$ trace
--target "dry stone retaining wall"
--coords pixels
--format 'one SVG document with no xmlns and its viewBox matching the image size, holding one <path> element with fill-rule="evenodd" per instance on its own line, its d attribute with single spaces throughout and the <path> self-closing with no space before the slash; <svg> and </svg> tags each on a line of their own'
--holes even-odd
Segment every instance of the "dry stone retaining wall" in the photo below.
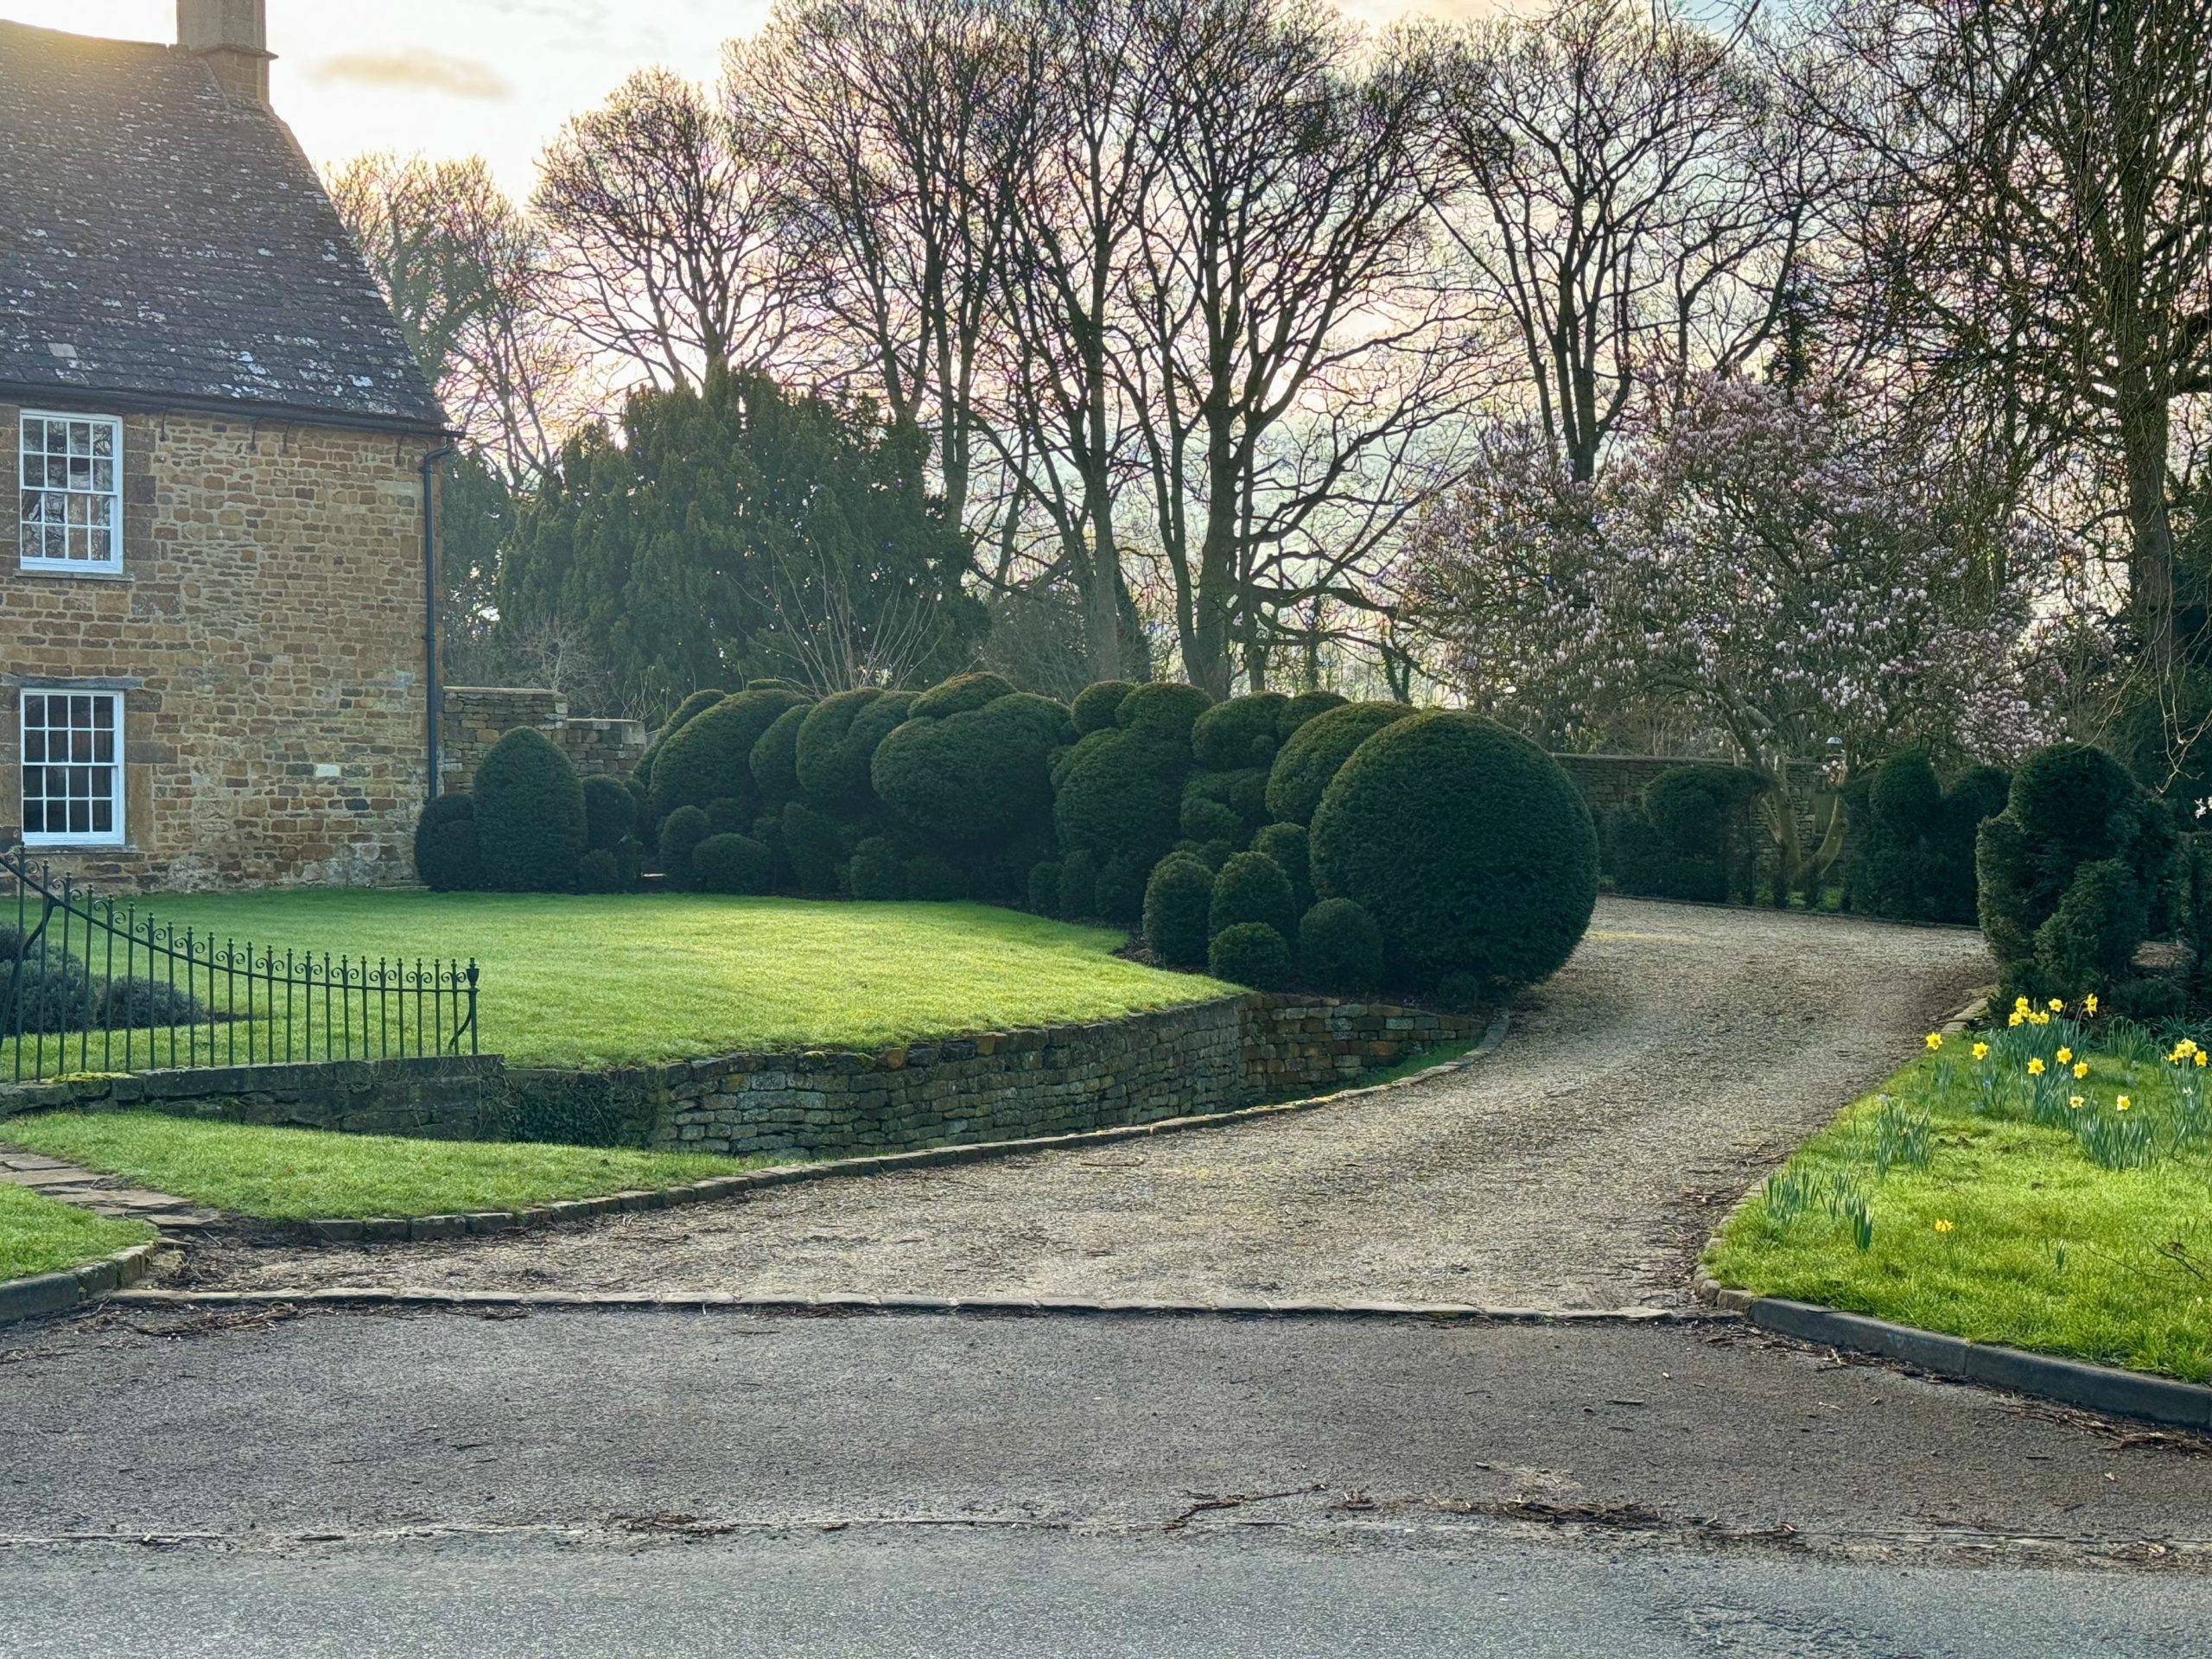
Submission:
<svg viewBox="0 0 2212 1659">
<path fill-rule="evenodd" d="M 565 696 L 544 689 L 452 686 L 441 690 L 441 772 L 447 792 L 467 789 L 482 757 L 508 731 L 527 726 L 542 731 L 566 753 L 582 776 L 607 776 L 626 782 L 636 769 L 649 743 L 644 723 L 634 720 L 577 717 L 571 715 Z"/>
<path fill-rule="evenodd" d="M 146 1110 L 246 1122 L 449 1139 L 531 1139 L 747 1155 L 842 1156 L 978 1143 L 1165 1121 L 1323 1090 L 1422 1048 L 1475 1037 L 1482 1022 L 1469 1017 L 1306 997 L 1241 995 L 1105 1022 L 996 1033 L 862 1053 L 829 1051 L 722 1057 L 663 1067 L 586 1073 L 509 1069 L 493 1056 L 227 1069 L 92 1078 L 0 1091 L 0 1116 L 38 1109 Z"/>
</svg>

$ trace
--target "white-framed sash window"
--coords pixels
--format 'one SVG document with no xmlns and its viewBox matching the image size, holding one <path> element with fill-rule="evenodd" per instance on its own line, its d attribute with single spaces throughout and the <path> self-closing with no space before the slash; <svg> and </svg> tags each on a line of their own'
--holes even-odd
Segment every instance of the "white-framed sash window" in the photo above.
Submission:
<svg viewBox="0 0 2212 1659">
<path fill-rule="evenodd" d="M 113 417 L 24 410 L 19 422 L 19 565 L 25 571 L 111 575 L 122 570 L 122 423 Z"/>
<path fill-rule="evenodd" d="M 20 797 L 23 843 L 28 847 L 121 846 L 125 841 L 124 750 L 125 694 L 120 691 L 25 687 L 20 693 Z"/>
</svg>

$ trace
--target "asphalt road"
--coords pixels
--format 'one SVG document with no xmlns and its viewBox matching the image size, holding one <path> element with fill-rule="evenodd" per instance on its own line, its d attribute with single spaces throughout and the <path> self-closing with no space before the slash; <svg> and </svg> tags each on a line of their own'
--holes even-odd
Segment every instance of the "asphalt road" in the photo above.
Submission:
<svg viewBox="0 0 2212 1659">
<path fill-rule="evenodd" d="M 1729 1328 L 1604 1325 L 1467 1327 L 1284 1320 L 750 1316 L 574 1312 L 506 1319 L 364 1313 L 210 1318 L 114 1309 L 87 1319 L 0 1332 L 0 1653 L 92 1655 L 973 1654 L 2178 1655 L 2212 1651 L 2212 1458 L 2205 1446 L 1823 1357 Z"/>
</svg>

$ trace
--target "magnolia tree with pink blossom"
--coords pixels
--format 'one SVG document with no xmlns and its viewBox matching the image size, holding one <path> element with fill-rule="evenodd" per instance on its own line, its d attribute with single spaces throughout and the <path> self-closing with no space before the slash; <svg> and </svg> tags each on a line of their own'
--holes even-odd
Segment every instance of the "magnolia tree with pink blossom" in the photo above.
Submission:
<svg viewBox="0 0 2212 1659">
<path fill-rule="evenodd" d="M 1665 418 L 1623 438 L 1594 481 L 1574 482 L 1535 434 L 1510 429 L 1495 435 L 1474 475 L 1427 512 L 1408 546 L 1409 614 L 1442 651 L 1446 673 L 1475 704 L 1562 739 L 1662 705 L 1692 715 L 1776 785 L 1792 763 L 1814 759 L 1847 769 L 1913 742 L 2000 760 L 2032 747 L 2037 730 L 2022 666 L 2036 584 L 2057 551 L 2022 517 L 1987 510 L 1986 490 L 1943 452 L 1853 415 L 1834 391 L 1790 394 L 1770 385 L 1708 379 Z M 1841 851 L 1840 811 L 1805 832 L 1775 787 L 1764 809 L 1793 887 L 1815 880 Z"/>
</svg>

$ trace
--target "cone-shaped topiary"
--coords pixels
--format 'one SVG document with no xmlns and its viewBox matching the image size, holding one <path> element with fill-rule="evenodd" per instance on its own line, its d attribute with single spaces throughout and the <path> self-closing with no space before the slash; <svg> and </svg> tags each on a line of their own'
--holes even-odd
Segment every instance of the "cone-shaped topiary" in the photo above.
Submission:
<svg viewBox="0 0 2212 1659">
<path fill-rule="evenodd" d="M 621 781 L 601 775 L 582 779 L 585 808 L 587 847 L 592 850 L 613 850 L 632 830 L 634 817 L 634 800 L 628 788 Z"/>
<path fill-rule="evenodd" d="M 1209 918 L 1215 876 L 1204 863 L 1188 854 L 1172 854 L 1155 867 L 1147 885 L 1143 910 L 1143 934 L 1154 957 L 1166 966 L 1195 969 L 1205 965 L 1210 936 Z"/>
<path fill-rule="evenodd" d="M 667 741 L 655 766 L 651 788 L 653 811 L 661 819 L 683 804 L 705 806 L 724 798 L 738 803 L 746 824 L 759 815 L 763 802 L 751 768 L 752 752 L 766 732 L 786 710 L 807 701 L 802 693 L 782 688 L 762 688 L 735 693 L 698 715 Z"/>
<path fill-rule="evenodd" d="M 418 878 L 432 891 L 447 892 L 479 890 L 484 882 L 478 851 L 474 821 L 475 804 L 470 793 L 461 791 L 442 796 L 427 803 L 418 822 L 414 842 L 414 859 Z"/>
<path fill-rule="evenodd" d="M 1287 875 L 1274 861 L 1255 851 L 1234 855 L 1223 865 L 1213 883 L 1209 913 L 1209 934 L 1217 934 L 1241 923 L 1263 923 L 1287 939 L 1294 931 L 1297 916 L 1294 892 Z"/>
<path fill-rule="evenodd" d="M 1598 894 L 1598 849 L 1595 827 L 1583 797 L 1557 763 L 1529 741 L 1471 713 L 1433 711 L 1394 722 L 1361 744 L 1332 779 L 1312 822 L 1310 848 L 1315 888 L 1323 898 L 1348 898 L 1366 908 L 1382 928 L 1389 971 L 1419 990 L 1463 975 L 1499 992 L 1540 982 L 1563 964 L 1586 932 Z"/>
<path fill-rule="evenodd" d="M 518 727 L 495 743 L 477 766 L 473 790 L 478 857 L 484 883 L 493 891 L 559 892 L 571 889 L 586 846 L 586 813 L 583 787 L 569 758 L 542 731 Z"/>
<path fill-rule="evenodd" d="M 1384 965 L 1382 935 L 1379 925 L 1363 907 L 1345 899 L 1329 899 L 1314 905 L 1305 914 L 1299 926 L 1299 965 L 1305 982 L 1323 990 L 1343 994 L 1370 990 L 1382 982 Z"/>
<path fill-rule="evenodd" d="M 1266 807 L 1273 821 L 1309 823 L 1325 789 L 1344 761 L 1370 736 L 1414 713 L 1407 705 L 1388 702 L 1348 703 L 1319 715 L 1300 728 L 1283 745 L 1271 769 L 1266 792 Z"/>
<path fill-rule="evenodd" d="M 766 847 L 749 836 L 737 834 L 717 834 L 700 842 L 692 854 L 693 886 L 699 891 L 721 894 L 758 895 L 769 892 L 772 880 L 772 857 Z"/>
<path fill-rule="evenodd" d="M 1213 977 L 1263 990 L 1279 989 L 1289 982 L 1291 969 L 1291 950 L 1282 933 L 1263 923 L 1240 923 L 1215 936 L 1209 947 L 1208 970 Z"/>
</svg>

